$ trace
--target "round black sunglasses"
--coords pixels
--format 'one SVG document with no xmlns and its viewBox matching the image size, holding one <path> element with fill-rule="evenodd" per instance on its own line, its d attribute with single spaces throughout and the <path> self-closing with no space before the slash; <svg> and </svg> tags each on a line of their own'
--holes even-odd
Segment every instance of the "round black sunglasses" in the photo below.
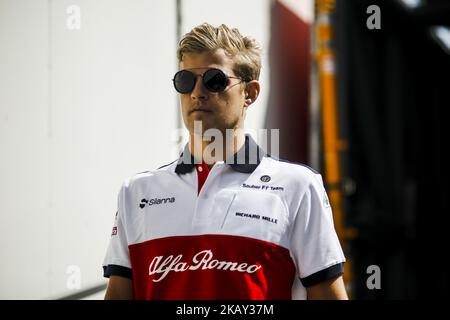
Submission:
<svg viewBox="0 0 450 320">
<path fill-rule="evenodd" d="M 202 77 L 202 82 L 205 88 L 211 92 L 224 92 L 229 83 L 230 78 L 236 79 L 240 79 L 241 81 L 245 81 L 244 79 L 237 77 L 227 76 L 221 69 L 211 68 L 206 70 L 203 75 L 197 75 L 192 72 L 188 70 L 181 70 L 177 72 L 172 80 L 176 91 L 182 94 L 186 94 L 192 92 L 195 86 L 198 76 Z"/>
</svg>

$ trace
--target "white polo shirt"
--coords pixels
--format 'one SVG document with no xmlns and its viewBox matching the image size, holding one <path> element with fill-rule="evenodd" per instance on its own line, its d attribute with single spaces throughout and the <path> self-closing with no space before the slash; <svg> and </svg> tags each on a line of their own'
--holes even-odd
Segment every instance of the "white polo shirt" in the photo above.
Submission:
<svg viewBox="0 0 450 320">
<path fill-rule="evenodd" d="M 332 213 L 320 174 L 303 165 L 288 163 L 264 154 L 251 137 L 246 135 L 245 145 L 233 156 L 234 161 L 217 162 L 209 171 L 205 164 L 194 164 L 187 144 L 179 160 L 155 170 L 136 174 L 124 182 L 118 196 L 118 207 L 109 246 L 103 264 L 104 276 L 119 275 L 133 279 L 134 299 L 306 299 L 306 287 L 342 274 L 345 258 L 334 228 Z"/>
</svg>

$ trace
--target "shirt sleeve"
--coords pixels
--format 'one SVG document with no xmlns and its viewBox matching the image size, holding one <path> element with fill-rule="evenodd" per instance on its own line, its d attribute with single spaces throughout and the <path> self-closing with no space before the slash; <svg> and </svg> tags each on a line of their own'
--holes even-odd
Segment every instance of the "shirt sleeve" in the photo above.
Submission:
<svg viewBox="0 0 450 320">
<path fill-rule="evenodd" d="M 116 213 L 111 235 L 111 236 L 107 250 L 103 263 L 103 271 L 104 277 L 108 278 L 112 275 L 116 275 L 125 277 L 132 279 L 131 265 L 130 263 L 126 227 L 126 215 L 124 202 L 125 192 L 124 186 L 122 186 L 118 196 L 118 209 Z"/>
<path fill-rule="evenodd" d="M 343 266 L 345 259 L 341 246 L 334 227 L 332 211 L 320 174 L 316 174 L 310 179 L 310 183 L 303 194 L 297 214 L 295 218 L 291 239 L 292 254 L 297 268 L 298 275 L 303 286 L 308 287 L 343 274 Z"/>
</svg>

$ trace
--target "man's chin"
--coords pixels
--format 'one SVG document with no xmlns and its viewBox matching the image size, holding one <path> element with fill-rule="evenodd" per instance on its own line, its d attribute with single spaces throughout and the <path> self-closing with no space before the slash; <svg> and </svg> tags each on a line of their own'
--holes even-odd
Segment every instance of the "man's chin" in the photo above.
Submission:
<svg viewBox="0 0 450 320">
<path fill-rule="evenodd" d="M 190 114 L 190 117 L 191 115 L 192 119 L 197 120 L 197 119 L 199 120 L 212 117 L 213 113 L 209 111 L 195 111 Z"/>
<path fill-rule="evenodd" d="M 225 130 L 221 130 L 220 126 L 216 125 L 216 124 L 209 121 L 199 120 L 195 120 L 195 124 L 194 122 L 190 125 L 189 130 L 192 133 L 205 135 L 205 132 L 209 130 L 208 135 L 214 134 L 213 130 L 214 131 L 218 131 L 222 132 Z"/>
</svg>

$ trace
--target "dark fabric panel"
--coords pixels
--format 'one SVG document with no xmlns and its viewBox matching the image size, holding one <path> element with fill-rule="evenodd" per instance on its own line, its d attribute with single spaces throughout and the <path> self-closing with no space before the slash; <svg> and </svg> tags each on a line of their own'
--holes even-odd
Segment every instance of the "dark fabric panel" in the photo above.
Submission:
<svg viewBox="0 0 450 320">
<path fill-rule="evenodd" d="M 340 263 L 335 265 L 334 265 L 308 276 L 309 277 L 301 278 L 300 280 L 303 286 L 305 287 L 309 287 L 315 285 L 324 281 L 332 279 L 342 275 L 344 272 L 344 263 Z"/>
<path fill-rule="evenodd" d="M 123 266 L 117 265 L 111 265 L 111 264 L 107 266 L 103 266 L 104 276 L 104 277 L 108 278 L 112 275 L 115 275 L 125 277 L 130 279 L 134 278 L 132 276 L 132 270 L 129 268 Z"/>
</svg>

